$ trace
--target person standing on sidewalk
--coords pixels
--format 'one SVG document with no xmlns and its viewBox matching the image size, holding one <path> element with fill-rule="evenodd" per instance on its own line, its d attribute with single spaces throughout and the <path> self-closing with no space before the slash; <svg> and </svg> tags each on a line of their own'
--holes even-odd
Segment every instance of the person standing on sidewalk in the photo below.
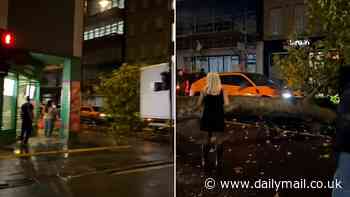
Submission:
<svg viewBox="0 0 350 197">
<path fill-rule="evenodd" d="M 32 125 L 34 117 L 33 109 L 34 109 L 33 105 L 30 102 L 30 97 L 28 96 L 27 95 L 26 100 L 27 102 L 22 105 L 21 108 L 21 115 L 22 123 L 21 134 L 20 139 L 22 144 L 26 145 L 32 132 Z"/>
<path fill-rule="evenodd" d="M 46 107 L 45 105 L 44 116 L 44 121 L 45 127 L 44 125 L 45 135 L 47 137 L 51 137 L 54 125 L 54 123 L 56 116 L 56 110 L 53 105 L 53 101 L 51 100 L 50 99 L 47 103 Z"/>
<path fill-rule="evenodd" d="M 350 66 L 343 66 L 340 70 L 340 89 L 339 94 L 341 99 L 338 108 L 336 128 L 336 138 L 335 147 L 337 163 L 337 168 L 334 177 L 334 183 L 341 181 L 342 188 L 334 188 L 332 196 L 335 197 L 346 197 L 350 196 L 350 77 Z"/>
<path fill-rule="evenodd" d="M 207 144 L 202 144 L 202 166 L 206 167 L 208 163 L 209 152 L 213 152 L 216 151 L 216 159 L 215 163 L 216 167 L 221 167 L 223 156 L 223 144 L 225 123 L 224 120 L 224 105 L 228 105 L 228 99 L 227 95 L 223 91 L 219 74 L 211 72 L 207 74 L 207 84 L 202 91 L 197 104 L 197 108 L 204 106 L 202 116 L 200 122 L 200 130 L 208 133 Z"/>
</svg>

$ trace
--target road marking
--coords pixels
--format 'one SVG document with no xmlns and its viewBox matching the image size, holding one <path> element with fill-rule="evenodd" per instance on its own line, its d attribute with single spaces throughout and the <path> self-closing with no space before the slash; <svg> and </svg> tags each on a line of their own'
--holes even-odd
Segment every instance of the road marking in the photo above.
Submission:
<svg viewBox="0 0 350 197">
<path fill-rule="evenodd" d="M 111 175 L 122 175 L 134 173 L 141 172 L 146 172 L 148 171 L 161 169 L 165 168 L 169 168 L 174 166 L 174 164 L 164 164 L 166 165 L 154 166 L 146 167 L 138 169 L 128 170 L 117 172 L 112 173 Z"/>
<path fill-rule="evenodd" d="M 39 156 L 48 155 L 52 155 L 66 153 L 76 153 L 91 152 L 108 150 L 123 149 L 127 149 L 132 147 L 128 145 L 124 145 L 126 146 L 114 146 L 100 147 L 90 148 L 72 149 L 63 150 L 47 151 L 38 152 L 28 153 L 23 153 L 10 155 L 4 156 L 0 156 L 0 160 L 3 159 L 11 159 L 24 157 Z"/>
<path fill-rule="evenodd" d="M 70 179 L 75 178 L 80 178 L 85 176 L 97 174 L 106 173 L 110 175 L 114 175 L 125 174 L 136 172 L 153 170 L 158 169 L 167 168 L 173 166 L 174 166 L 174 162 L 170 161 L 152 161 L 150 162 L 135 164 L 126 168 L 115 168 L 98 171 L 95 171 L 78 174 L 69 176 L 66 177 Z"/>
</svg>

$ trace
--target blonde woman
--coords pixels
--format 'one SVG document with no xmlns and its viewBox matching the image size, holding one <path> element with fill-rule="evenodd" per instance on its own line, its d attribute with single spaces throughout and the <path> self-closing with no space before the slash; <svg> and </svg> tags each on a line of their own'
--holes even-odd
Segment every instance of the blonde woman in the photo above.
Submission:
<svg viewBox="0 0 350 197">
<path fill-rule="evenodd" d="M 224 120 L 224 105 L 228 105 L 228 99 L 227 95 L 223 91 L 219 74 L 211 72 L 207 74 L 207 84 L 201 92 L 197 105 L 197 107 L 203 106 L 204 107 L 202 115 L 200 122 L 200 130 L 208 133 L 208 140 L 207 144 L 203 144 L 202 149 L 202 165 L 207 167 L 209 152 L 213 152 L 216 151 L 216 159 L 215 164 L 217 168 L 222 164 L 223 154 L 223 137 L 225 125 Z"/>
</svg>

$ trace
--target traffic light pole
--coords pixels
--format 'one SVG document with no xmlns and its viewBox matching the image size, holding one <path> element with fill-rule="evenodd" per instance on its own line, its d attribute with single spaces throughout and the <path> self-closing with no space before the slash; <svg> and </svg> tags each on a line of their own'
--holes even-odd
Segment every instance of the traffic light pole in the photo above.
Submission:
<svg viewBox="0 0 350 197">
<path fill-rule="evenodd" d="M 2 130 L 3 124 L 3 112 L 4 92 L 4 80 L 5 76 L 7 76 L 9 68 L 9 64 L 7 62 L 10 58 L 12 52 L 10 51 L 14 46 L 14 40 L 15 38 L 13 33 L 1 28 L 0 29 L 0 95 L 1 93 L 0 100 L 0 131 Z"/>
<path fill-rule="evenodd" d="M 6 75 L 7 77 L 9 67 L 5 60 L 6 59 L 4 59 L 0 57 L 0 95 L 1 93 L 0 100 L 0 131 L 2 130 L 3 124 L 3 110 L 4 94 L 3 95 L 4 89 L 4 79 Z M 5 52 L 4 54 L 6 54 Z"/>
<path fill-rule="evenodd" d="M 0 101 L 0 131 L 2 130 L 3 124 L 3 104 L 4 98 L 3 100 L 4 94 L 3 96 L 4 88 L 4 79 L 6 75 L 5 73 L 1 72 L 0 75 L 0 94 L 1 92 Z"/>
</svg>

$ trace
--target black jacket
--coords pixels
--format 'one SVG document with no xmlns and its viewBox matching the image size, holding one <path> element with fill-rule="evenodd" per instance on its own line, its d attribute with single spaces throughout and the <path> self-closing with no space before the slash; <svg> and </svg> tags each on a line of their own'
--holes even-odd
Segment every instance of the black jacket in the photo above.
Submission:
<svg viewBox="0 0 350 197">
<path fill-rule="evenodd" d="M 34 108 L 32 104 L 28 102 L 26 103 L 24 103 L 21 107 L 21 117 L 23 121 L 28 122 L 32 122 L 33 120 L 33 110 Z"/>
</svg>

